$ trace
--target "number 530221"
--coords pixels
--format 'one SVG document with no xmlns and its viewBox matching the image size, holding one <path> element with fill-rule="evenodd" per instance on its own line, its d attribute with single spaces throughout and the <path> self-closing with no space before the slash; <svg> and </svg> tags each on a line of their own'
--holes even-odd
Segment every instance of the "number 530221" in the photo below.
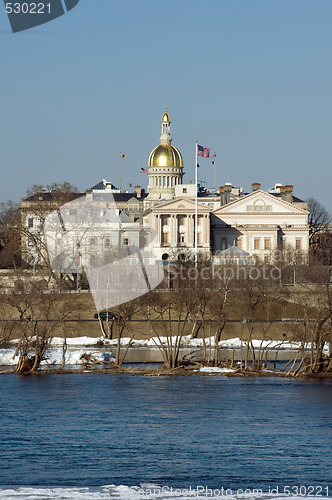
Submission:
<svg viewBox="0 0 332 500">
<path fill-rule="evenodd" d="M 6 10 L 7 14 L 51 14 L 51 4 L 39 3 L 21 3 L 15 2 L 17 3 L 8 2 L 6 5 Z"/>
</svg>

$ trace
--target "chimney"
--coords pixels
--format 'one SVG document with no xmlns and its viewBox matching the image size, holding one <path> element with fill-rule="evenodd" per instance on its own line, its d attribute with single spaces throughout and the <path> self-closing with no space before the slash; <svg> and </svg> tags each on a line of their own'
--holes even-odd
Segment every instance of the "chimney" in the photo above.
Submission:
<svg viewBox="0 0 332 500">
<path fill-rule="evenodd" d="M 91 201 L 93 200 L 92 191 L 93 193 L 92 189 L 87 189 L 86 192 L 86 201 Z"/>
<path fill-rule="evenodd" d="M 223 206 L 224 204 L 224 190 L 223 186 L 221 186 L 219 187 L 220 197 L 220 206 Z"/>
<path fill-rule="evenodd" d="M 293 185 L 286 185 L 284 186 L 285 192 L 285 201 L 289 203 L 291 203 L 293 202 L 293 198 L 292 194 L 293 190 Z"/>
<path fill-rule="evenodd" d="M 254 192 L 261 189 L 261 183 L 255 182 L 256 183 L 252 183 L 252 192 Z"/>
<path fill-rule="evenodd" d="M 225 183 L 224 187 L 223 185 L 224 197 L 224 203 L 222 204 L 228 204 L 230 201 L 230 194 L 232 190 L 232 184 L 230 183 Z"/>
<path fill-rule="evenodd" d="M 138 185 L 136 186 L 135 187 L 135 192 L 137 196 L 137 198 L 141 198 L 141 192 L 142 194 L 141 187 L 142 186 Z"/>
</svg>

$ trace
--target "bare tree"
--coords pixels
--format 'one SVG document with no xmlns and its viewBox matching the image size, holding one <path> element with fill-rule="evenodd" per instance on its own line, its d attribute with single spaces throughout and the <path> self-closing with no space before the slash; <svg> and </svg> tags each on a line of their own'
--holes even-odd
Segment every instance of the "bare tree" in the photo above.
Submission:
<svg viewBox="0 0 332 500">
<path fill-rule="evenodd" d="M 50 321 L 53 309 L 53 298 L 51 294 L 44 295 L 43 290 L 36 287 L 36 283 L 24 284 L 21 282 L 16 292 L 6 296 L 7 305 L 18 314 L 20 336 L 18 340 L 16 351 L 14 356 L 19 355 L 19 359 L 15 369 L 15 373 L 33 373 L 39 369 L 41 362 L 45 359 L 46 353 L 50 345 L 56 323 Z"/>
<path fill-rule="evenodd" d="M 324 348 L 326 344 L 331 345 L 332 335 L 332 301 L 330 285 L 319 285 L 313 289 L 302 286 L 302 290 L 297 292 L 296 297 L 296 308 L 298 312 L 297 331 L 295 339 L 300 341 L 300 347 L 292 362 L 288 375 L 296 376 L 302 373 L 315 373 L 328 371 L 332 370 L 332 354 L 330 348 L 328 356 L 325 352 Z"/>
<path fill-rule="evenodd" d="M 189 333 L 190 325 L 196 312 L 198 304 L 197 294 L 195 290 L 195 280 L 190 278 L 191 274 L 179 269 L 178 267 L 176 275 L 174 268 L 172 272 L 173 278 L 173 290 L 165 293 L 155 290 L 150 292 L 147 296 L 146 318 L 154 335 L 155 343 L 162 355 L 165 367 L 168 369 L 173 369 L 183 364 L 184 360 L 180 358 L 180 350 L 183 337 Z M 184 266 L 186 270 L 191 269 L 185 264 Z"/>
<path fill-rule="evenodd" d="M 309 225 L 309 242 L 310 246 L 316 245 L 315 239 L 316 235 L 325 231 L 328 225 L 331 221 L 331 217 L 329 213 L 325 208 L 319 201 L 314 198 L 310 197 L 307 201 L 308 205 L 309 215 L 308 221 Z"/>
<path fill-rule="evenodd" d="M 9 201 L 8 202 L 0 204 L 0 268 L 15 268 L 21 264 L 21 253 L 20 240 L 21 236 L 20 231 L 20 217 L 19 204 Z"/>
<path fill-rule="evenodd" d="M 216 290 L 215 289 L 211 298 L 210 304 L 211 316 L 215 319 L 214 326 L 215 327 L 214 340 L 215 349 L 214 356 L 214 363 L 216 367 L 218 364 L 218 345 L 221 340 L 222 334 L 226 325 L 227 319 L 228 306 L 229 298 L 229 294 L 232 287 L 232 281 L 230 277 L 225 277 L 225 279 L 218 283 L 218 286 Z"/>
<path fill-rule="evenodd" d="M 121 351 L 121 340 L 124 336 L 125 331 L 129 329 L 129 325 L 136 315 L 141 311 L 145 304 L 145 300 L 144 296 L 128 302 L 120 304 L 114 309 L 116 316 L 114 323 L 115 329 L 117 332 L 117 345 L 115 357 L 115 365 L 121 366 L 123 363 L 128 352 L 130 346 L 135 337 L 136 332 L 132 333 L 130 338 L 126 346 L 122 357 L 120 357 Z"/>
<path fill-rule="evenodd" d="M 58 281 L 59 275 L 54 271 L 49 258 L 44 231 L 45 222 L 48 215 L 53 211 L 58 211 L 61 206 L 66 203 L 76 199 L 81 195 L 78 192 L 77 188 L 66 182 L 58 184 L 54 183 L 45 187 L 35 185 L 27 191 L 27 197 L 22 200 L 20 209 L 21 215 L 21 219 L 19 228 L 21 236 L 22 256 L 22 260 L 31 265 L 42 267 L 47 273 L 48 277 Z M 74 284 L 74 277 L 72 281 Z"/>
</svg>

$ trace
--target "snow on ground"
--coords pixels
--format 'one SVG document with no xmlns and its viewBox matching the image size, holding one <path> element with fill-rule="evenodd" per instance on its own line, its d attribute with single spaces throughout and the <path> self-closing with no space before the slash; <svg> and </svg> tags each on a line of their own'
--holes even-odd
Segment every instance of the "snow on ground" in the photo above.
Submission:
<svg viewBox="0 0 332 500">
<path fill-rule="evenodd" d="M 83 337 L 67 338 L 66 337 L 66 342 L 68 346 L 78 346 L 91 345 L 95 345 L 97 341 L 102 339 L 100 339 L 93 337 L 81 336 Z M 53 337 L 52 340 L 52 346 L 62 346 L 63 344 L 64 339 L 61 337 Z"/>
<path fill-rule="evenodd" d="M 204 366 L 199 369 L 199 372 L 206 373 L 233 373 L 237 370 L 228 368 L 214 367 Z"/>
<path fill-rule="evenodd" d="M 0 349 L 0 365 L 9 366 L 16 365 L 19 359 L 18 355 L 14 357 L 15 351 L 15 349 Z"/>
<path fill-rule="evenodd" d="M 81 336 L 83 337 L 69 338 L 66 339 L 68 349 L 66 353 L 66 365 L 77 365 L 81 364 L 81 356 L 85 353 L 92 354 L 98 361 L 109 361 L 104 357 L 113 356 L 112 353 L 106 353 L 96 349 L 96 343 L 102 341 L 105 347 L 113 347 L 117 345 L 118 339 L 113 339 L 109 340 L 102 337 L 97 338 L 93 337 Z M 299 342 L 286 342 L 253 340 L 253 345 L 256 350 L 268 350 L 275 351 L 279 349 L 283 351 L 286 350 L 296 352 L 302 344 Z M 43 361 L 41 365 L 58 365 L 62 363 L 62 352 L 63 338 L 59 337 L 54 337 L 50 348 L 47 353 L 47 360 Z M 155 338 L 146 339 L 136 339 L 131 342 L 132 347 L 144 348 L 157 348 L 161 343 L 167 345 L 167 337 Z M 16 341 L 12 341 L 12 348 L 6 349 L 0 349 L 0 366 L 6 365 L 8 366 L 17 365 L 18 357 L 14 357 Z M 202 350 L 204 341 L 203 338 L 191 339 L 189 335 L 181 338 L 181 347 L 199 351 Z M 221 340 L 218 345 L 219 348 L 230 349 L 240 349 L 247 344 L 237 337 L 226 340 Z M 206 347 L 215 347 L 214 337 L 205 338 L 205 343 Z M 120 343 L 121 347 L 126 347 L 130 341 L 130 338 L 121 338 Z M 329 344 L 325 344 L 324 354 L 329 354 Z M 306 349 L 310 349 L 312 344 L 306 343 Z M 175 342 L 175 338 L 173 338 L 173 343 Z"/>
<path fill-rule="evenodd" d="M 255 349 L 290 350 L 297 350 L 301 346 L 301 342 L 273 341 L 263 341 L 254 339 L 252 342 Z M 75 338 L 68 338 L 67 341 L 68 346 L 79 346 L 96 345 L 97 341 L 103 341 L 105 345 L 113 346 L 117 344 L 118 340 L 116 338 L 109 340 L 102 337 L 97 338 L 89 337 L 77 337 Z M 153 337 L 149 339 L 134 339 L 131 344 L 134 347 L 157 347 L 160 343 L 167 344 L 167 337 Z M 189 335 L 181 337 L 181 347 L 188 348 L 202 348 L 204 341 L 202 338 L 192 339 L 191 339 Z M 221 348 L 226 348 L 231 349 L 245 347 L 246 343 L 236 336 L 235 338 L 220 341 L 218 345 Z M 205 338 L 205 345 L 208 347 L 214 347 L 215 345 L 214 337 L 213 336 Z M 54 337 L 52 341 L 52 346 L 62 346 L 64 340 L 60 337 Z M 121 346 L 126 346 L 130 340 L 130 338 L 125 337 L 120 340 Z M 329 353 L 329 347 L 327 343 L 325 346 L 324 352 Z M 306 346 L 307 350 L 311 348 L 311 344 L 307 342 Z"/>
<path fill-rule="evenodd" d="M 116 346 L 118 342 L 117 338 L 111 339 L 106 339 L 103 337 L 93 337 L 83 336 L 72 338 L 66 338 L 67 347 L 96 346 L 97 342 L 102 341 L 105 346 Z M 290 350 L 298 350 L 301 346 L 301 342 L 273 341 L 263 341 L 254 339 L 252 342 L 255 349 Z M 149 339 L 135 339 L 131 341 L 131 346 L 136 347 L 158 347 L 161 343 L 166 345 L 168 340 L 167 337 L 153 337 Z M 235 338 L 220 341 L 217 347 L 222 348 L 231 349 L 245 347 L 246 343 L 236 336 Z M 203 338 L 191 339 L 188 335 L 182 337 L 180 344 L 184 348 L 203 348 L 204 342 Z M 52 347 L 62 347 L 64 339 L 61 337 L 53 337 L 52 342 Z M 214 336 L 205 338 L 205 343 L 206 347 L 215 347 Z M 120 340 L 121 347 L 126 347 L 130 341 L 130 338 L 125 337 Z M 324 351 L 327 355 L 329 352 L 329 344 L 325 343 Z M 311 344 L 307 343 L 305 348 L 310 349 Z M 15 345 L 16 341 L 11 342 Z M 174 336 L 173 342 L 176 340 Z"/>
<path fill-rule="evenodd" d="M 90 350 L 84 349 L 67 350 L 65 357 L 65 365 L 81 365 L 82 363 L 81 356 L 86 353 L 86 354 L 90 354 L 99 361 L 110 361 L 114 359 L 114 355 L 112 353 L 98 352 Z M 14 356 L 15 352 L 15 349 L 0 349 L 0 366 L 15 366 L 19 360 L 19 356 Z M 62 361 L 62 351 L 61 347 L 56 349 L 50 349 L 46 355 L 46 359 L 41 362 L 41 366 L 56 365 L 61 365 Z M 31 351 L 31 355 L 33 355 L 33 351 Z"/>
</svg>

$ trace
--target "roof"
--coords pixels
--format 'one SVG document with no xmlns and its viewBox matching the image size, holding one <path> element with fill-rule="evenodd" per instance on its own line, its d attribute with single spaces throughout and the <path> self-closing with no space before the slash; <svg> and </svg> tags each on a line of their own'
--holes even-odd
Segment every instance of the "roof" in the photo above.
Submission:
<svg viewBox="0 0 332 500">
<path fill-rule="evenodd" d="M 308 214 L 308 210 L 294 203 L 290 203 L 284 200 L 283 200 L 281 196 L 275 196 L 274 194 L 261 190 L 251 191 L 250 193 L 235 199 L 229 203 L 222 206 L 218 208 L 213 212 L 216 214 L 226 214 L 230 212 L 234 215 L 236 212 L 233 211 L 234 207 L 238 207 L 245 202 L 250 199 L 260 197 L 270 199 L 274 199 L 277 204 L 284 208 L 288 207 L 288 211 L 295 214 L 295 213 L 299 215 Z M 261 212 L 245 212 L 249 215 L 257 215 Z M 241 214 L 244 210 L 240 210 Z M 275 200 L 276 197 L 279 201 Z M 275 214 L 278 212 L 272 212 Z"/>
<path fill-rule="evenodd" d="M 133 224 L 133 220 L 131 219 L 130 218 L 125 212 L 121 211 L 120 210 L 119 216 L 120 222 L 125 223 L 129 223 Z"/>
<path fill-rule="evenodd" d="M 89 189 L 95 190 L 97 189 L 100 190 L 104 190 L 106 189 L 106 185 L 104 181 L 101 181 Z M 107 183 L 108 187 L 108 189 L 112 189 L 117 190 L 118 188 L 111 183 Z"/>
<path fill-rule="evenodd" d="M 136 198 L 138 201 L 147 197 L 148 195 L 147 193 L 143 192 L 142 191 L 140 199 L 137 195 L 137 193 L 112 193 L 114 198 L 115 203 L 116 202 L 120 202 L 121 201 L 126 202 L 130 200 L 132 198 Z"/>
<path fill-rule="evenodd" d="M 300 202 L 304 203 L 305 201 L 293 195 L 292 196 L 293 202 Z M 281 193 L 268 193 L 278 198 L 281 198 Z"/>
<path fill-rule="evenodd" d="M 82 196 L 86 193 L 70 192 L 72 193 L 50 192 L 38 192 L 22 200 L 22 201 L 26 202 L 30 202 L 51 201 L 57 202 L 60 200 L 66 202 L 68 202 L 76 199 Z"/>
<path fill-rule="evenodd" d="M 248 257 L 249 255 L 250 254 L 241 249 L 234 245 L 233 245 L 222 251 L 218 251 L 218 256 L 225 257 Z"/>
</svg>

